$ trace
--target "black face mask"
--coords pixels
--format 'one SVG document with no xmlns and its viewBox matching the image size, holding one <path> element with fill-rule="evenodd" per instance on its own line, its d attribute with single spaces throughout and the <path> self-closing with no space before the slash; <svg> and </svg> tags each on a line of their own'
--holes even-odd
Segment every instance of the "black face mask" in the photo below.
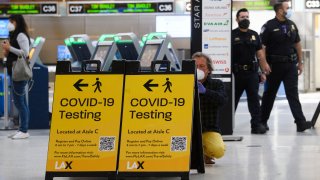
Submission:
<svg viewBox="0 0 320 180">
<path fill-rule="evenodd" d="M 244 29 L 248 29 L 249 25 L 250 25 L 250 21 L 248 19 L 244 19 L 240 21 L 239 20 L 238 24 L 240 28 Z"/>
</svg>

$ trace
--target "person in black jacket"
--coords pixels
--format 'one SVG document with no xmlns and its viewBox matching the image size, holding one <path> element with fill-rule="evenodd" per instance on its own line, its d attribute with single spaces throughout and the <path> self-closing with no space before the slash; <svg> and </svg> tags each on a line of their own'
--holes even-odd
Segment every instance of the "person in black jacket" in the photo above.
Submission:
<svg viewBox="0 0 320 180">
<path fill-rule="evenodd" d="M 227 97 L 224 86 L 223 82 L 221 80 L 215 79 L 210 78 L 211 72 L 213 71 L 211 58 L 207 55 L 198 51 L 197 53 L 193 54 L 192 59 L 194 59 L 197 67 L 198 81 L 198 88 L 200 99 L 201 120 L 202 124 L 202 137 L 205 160 L 205 164 L 215 164 L 214 158 L 219 158 L 223 156 L 225 151 L 225 146 L 222 139 L 219 124 L 219 110 L 226 102 Z"/>
<path fill-rule="evenodd" d="M 9 41 L 5 41 L 1 44 L 4 51 L 4 54 L 7 58 L 6 66 L 7 66 L 9 76 L 12 77 L 12 69 L 13 63 L 18 60 L 18 56 L 22 56 L 27 57 L 29 54 L 30 42 L 30 38 L 27 25 L 22 15 L 10 15 L 9 18 L 8 28 L 9 32 Z M 14 103 L 19 113 L 20 120 L 19 127 L 18 131 L 8 136 L 9 138 L 16 139 L 24 139 L 29 137 L 28 128 L 30 114 L 26 99 L 26 88 L 28 81 L 12 81 L 12 86 L 13 97 Z"/>
</svg>

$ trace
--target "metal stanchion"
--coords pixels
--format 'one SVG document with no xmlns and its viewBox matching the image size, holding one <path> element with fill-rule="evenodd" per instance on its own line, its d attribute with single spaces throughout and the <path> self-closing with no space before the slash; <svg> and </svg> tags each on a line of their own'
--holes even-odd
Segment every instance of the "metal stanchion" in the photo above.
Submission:
<svg viewBox="0 0 320 180">
<path fill-rule="evenodd" d="M 3 86 L 4 92 L 4 103 L 3 101 L 4 107 L 4 115 L 1 119 L 3 120 L 3 124 L 1 128 L 1 124 L 0 127 L 1 130 L 7 130 L 12 129 L 14 128 L 13 121 L 11 125 L 10 121 L 9 112 L 9 87 L 7 71 L 6 62 L 7 58 L 5 56 L 3 59 L 4 68 L 3 73 L 4 73 L 4 77 L 3 82 L 4 82 Z"/>
<path fill-rule="evenodd" d="M 8 83 L 7 72 L 7 68 L 5 65 L 4 70 L 4 129 L 8 129 L 9 125 L 9 115 L 8 117 L 9 107 L 8 109 L 9 105 L 8 100 L 9 95 L 8 90 Z M 5 57 L 4 59 L 4 63 L 6 63 L 7 58 Z"/>
</svg>

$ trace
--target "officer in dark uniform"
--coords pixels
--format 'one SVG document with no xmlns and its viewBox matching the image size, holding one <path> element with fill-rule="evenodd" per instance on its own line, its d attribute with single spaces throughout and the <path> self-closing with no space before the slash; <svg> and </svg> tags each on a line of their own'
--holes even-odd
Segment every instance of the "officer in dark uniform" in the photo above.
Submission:
<svg viewBox="0 0 320 180">
<path fill-rule="evenodd" d="M 258 65 L 259 63 L 264 72 L 270 72 L 270 68 L 266 61 L 264 53 L 262 49 L 262 45 L 258 33 L 252 30 L 248 29 L 250 24 L 249 17 L 249 13 L 247 9 L 243 8 L 237 12 L 236 19 L 239 25 L 238 27 L 232 31 L 232 59 L 233 71 L 235 79 L 235 109 L 236 109 L 241 96 L 245 89 L 247 95 L 249 111 L 251 115 L 251 133 L 256 134 L 262 134 L 266 133 L 266 128 L 262 125 L 261 121 L 260 112 L 260 105 L 258 92 L 259 88 L 259 80 Z M 261 74 L 261 81 L 265 81 L 265 74 Z"/>
<path fill-rule="evenodd" d="M 267 76 L 265 91 L 263 95 L 261 109 L 261 119 L 267 130 L 269 129 L 267 124 L 274 102 L 277 92 L 281 82 L 284 82 L 285 91 L 290 107 L 292 113 L 296 123 L 298 132 L 301 132 L 307 129 L 311 128 L 311 122 L 307 121 L 303 113 L 299 99 L 298 92 L 298 74 L 301 75 L 303 68 L 302 55 L 302 51 L 298 29 L 294 22 L 288 19 L 292 13 L 287 1 L 276 3 L 274 6 L 276 17 L 270 20 L 265 24 L 263 26 L 260 34 L 263 46 L 265 48 L 267 61 L 273 71 Z"/>
</svg>

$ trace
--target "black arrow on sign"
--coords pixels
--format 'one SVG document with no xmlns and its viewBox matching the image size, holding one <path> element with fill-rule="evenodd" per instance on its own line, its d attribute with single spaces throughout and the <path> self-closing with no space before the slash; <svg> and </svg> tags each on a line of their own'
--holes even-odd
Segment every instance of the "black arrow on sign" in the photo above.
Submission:
<svg viewBox="0 0 320 180">
<path fill-rule="evenodd" d="M 80 84 L 83 80 L 84 79 L 80 79 L 73 85 L 78 91 L 82 91 L 83 90 L 79 87 L 88 87 L 88 84 Z"/>
<path fill-rule="evenodd" d="M 143 85 L 148 91 L 152 91 L 153 90 L 149 87 L 158 87 L 158 84 L 152 84 L 150 83 L 154 80 L 152 79 L 149 80 Z"/>
</svg>

